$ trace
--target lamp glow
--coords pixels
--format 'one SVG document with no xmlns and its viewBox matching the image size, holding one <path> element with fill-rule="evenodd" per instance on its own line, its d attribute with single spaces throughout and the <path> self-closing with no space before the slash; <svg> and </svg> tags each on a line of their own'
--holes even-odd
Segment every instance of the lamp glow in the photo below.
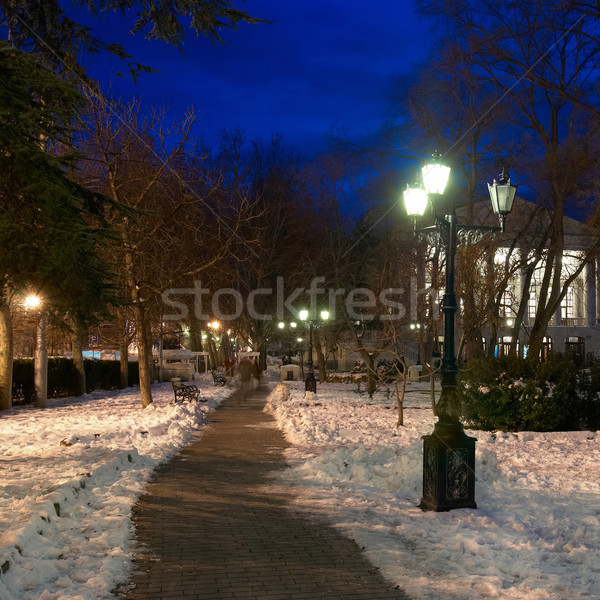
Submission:
<svg viewBox="0 0 600 600">
<path fill-rule="evenodd" d="M 422 167 L 422 173 L 425 189 L 428 194 L 443 194 L 448 181 L 451 169 L 439 162 L 440 157 L 438 153 L 434 153 L 432 160 Z"/>
<path fill-rule="evenodd" d="M 427 206 L 428 199 L 427 192 L 422 187 L 411 187 L 409 185 L 403 194 L 404 196 L 405 207 L 408 215 L 412 217 L 419 217 L 423 215 Z"/>
<path fill-rule="evenodd" d="M 28 295 L 25 299 L 25 307 L 27 310 L 30 309 L 34 309 L 38 308 L 41 304 L 41 299 L 39 296 L 35 295 Z"/>
</svg>

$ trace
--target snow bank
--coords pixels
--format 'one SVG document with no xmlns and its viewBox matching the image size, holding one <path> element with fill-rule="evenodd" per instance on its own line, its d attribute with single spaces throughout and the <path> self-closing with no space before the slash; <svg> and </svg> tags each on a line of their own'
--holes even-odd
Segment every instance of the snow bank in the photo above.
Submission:
<svg viewBox="0 0 600 600">
<path fill-rule="evenodd" d="M 22 600 L 95 599 L 111 597 L 110 591 L 118 584 L 127 581 L 131 570 L 133 528 L 130 511 L 154 469 L 199 435 L 205 420 L 205 414 L 232 392 L 229 388 L 205 388 L 203 394 L 209 402 L 174 405 L 171 384 L 161 384 L 153 388 L 154 403 L 142 410 L 138 391 L 131 389 L 120 392 L 96 392 L 82 397 L 50 401 L 51 407 L 43 411 L 24 406 L 0 414 L 0 432 L 3 442 L 3 452 L 0 464 L 2 483 L 0 490 L 0 597 L 4 600 Z"/>
<path fill-rule="evenodd" d="M 432 432 L 434 419 L 429 408 L 429 392 L 424 385 L 414 384 L 406 397 L 405 427 L 396 428 L 396 410 L 394 397 L 379 392 L 373 399 L 353 393 L 351 386 L 320 384 L 317 397 L 305 398 L 300 385 L 292 385 L 289 400 L 272 393 L 267 406 L 294 447 L 286 452 L 291 468 L 281 474 L 281 484 L 294 487 L 297 508 L 329 521 L 358 543 L 388 579 L 404 588 L 411 598 L 427 600 L 470 600 L 477 598 L 545 600 L 600 599 L 600 435 L 591 432 L 537 433 L 533 432 L 507 433 L 468 432 L 476 437 L 477 510 L 464 509 L 443 513 L 423 512 L 418 508 L 422 487 L 422 435 Z"/>
</svg>

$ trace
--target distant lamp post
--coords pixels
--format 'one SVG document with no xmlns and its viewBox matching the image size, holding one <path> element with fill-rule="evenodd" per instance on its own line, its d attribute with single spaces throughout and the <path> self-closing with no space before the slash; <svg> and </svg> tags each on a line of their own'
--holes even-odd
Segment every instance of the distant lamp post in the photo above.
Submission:
<svg viewBox="0 0 600 600">
<path fill-rule="evenodd" d="M 410 325 L 410 329 L 418 334 L 418 347 L 417 354 L 416 365 L 422 365 L 421 352 L 421 334 L 420 334 L 422 326 L 420 322 L 411 322 Z"/>
<path fill-rule="evenodd" d="M 466 234 L 504 231 L 506 217 L 511 211 L 516 189 L 502 171 L 498 181 L 488 185 L 494 213 L 499 216 L 500 227 L 465 226 L 457 224 L 454 206 L 449 210 L 450 214 L 440 215 L 436 209 L 436 199 L 444 192 L 450 173 L 450 168 L 441 164 L 438 156 L 434 155 L 434 160 L 423 167 L 422 171 L 424 187 L 409 187 L 404 193 L 406 211 L 414 220 L 416 233 L 433 234 L 428 238 L 432 244 L 445 246 L 446 264 L 445 292 L 442 305 L 444 317 L 444 342 L 441 369 L 441 394 L 437 409 L 438 420 L 432 434 L 423 437 L 423 495 L 420 506 L 423 510 L 446 511 L 458 508 L 476 508 L 475 495 L 475 438 L 467 436 L 460 421 L 461 405 L 456 389 L 458 369 L 455 351 L 455 318 L 457 310 L 457 302 L 455 292 L 455 263 L 457 240 L 457 233 Z M 417 222 L 431 202 L 436 225 L 417 230 Z"/>
<path fill-rule="evenodd" d="M 302 321 L 308 321 L 309 327 L 309 337 L 308 360 L 308 374 L 305 380 L 305 391 L 316 393 L 317 389 L 316 379 L 314 375 L 314 370 L 312 354 L 313 354 L 313 332 L 314 320 L 310 315 L 308 310 L 304 309 L 299 311 L 299 316 Z M 320 320 L 325 321 L 329 319 L 329 312 L 325 310 L 320 312 Z"/>
</svg>

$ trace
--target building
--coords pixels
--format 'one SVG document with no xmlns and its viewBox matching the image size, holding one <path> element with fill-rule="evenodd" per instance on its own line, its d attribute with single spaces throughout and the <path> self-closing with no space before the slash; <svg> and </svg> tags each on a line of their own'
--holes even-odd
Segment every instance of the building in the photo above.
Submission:
<svg viewBox="0 0 600 600">
<path fill-rule="evenodd" d="M 517 344 L 520 355 L 527 355 L 527 341 L 539 307 L 543 276 L 546 271 L 546 257 L 548 252 L 547 233 L 551 223 L 551 214 L 549 210 L 517 197 L 511 214 L 507 222 L 507 233 L 497 235 L 493 263 L 495 268 L 506 269 L 508 264 L 511 272 L 501 292 L 494 338 L 494 328 L 486 327 L 487 338 L 483 340 L 486 351 L 492 343 L 496 355 L 507 353 L 512 344 L 514 322 L 523 301 L 526 302 Z M 546 330 L 542 354 L 550 352 L 572 352 L 578 362 L 583 363 L 600 356 L 600 258 L 599 245 L 600 233 L 589 226 L 565 215 L 563 223 L 564 241 L 561 263 L 560 286 L 562 297 Z M 486 225 L 495 225 L 494 218 L 487 204 L 475 205 L 476 222 Z M 532 273 L 528 274 L 528 265 L 533 265 Z"/>
</svg>

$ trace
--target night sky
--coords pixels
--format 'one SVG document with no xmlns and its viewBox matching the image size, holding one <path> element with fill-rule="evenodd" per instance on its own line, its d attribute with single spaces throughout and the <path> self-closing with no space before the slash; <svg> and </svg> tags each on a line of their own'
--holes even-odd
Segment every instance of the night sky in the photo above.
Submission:
<svg viewBox="0 0 600 600">
<path fill-rule="evenodd" d="M 272 133 L 281 133 L 284 142 L 305 154 L 316 150 L 332 127 L 356 136 L 376 130 L 386 116 L 393 77 L 407 74 L 414 63 L 425 59 L 429 46 L 429 22 L 414 14 L 414 0 L 378 0 L 368 3 L 363 0 L 249 0 L 235 3 L 253 16 L 274 20 L 273 24 L 243 25 L 237 30 L 226 30 L 223 35 L 230 45 L 212 45 L 206 37 L 196 38 L 192 31 L 186 38 L 183 54 L 177 49 L 155 41 L 150 42 L 127 34 L 128 23 L 115 17 L 97 23 L 95 28 L 105 41 L 122 43 L 135 59 L 161 71 L 151 75 L 143 75 L 136 86 L 125 71 L 122 78 L 115 75 L 125 67 L 115 58 L 98 57 L 90 71 L 101 80 L 104 91 L 123 97 L 135 95 L 146 105 L 168 106 L 171 116 L 181 115 L 187 105 L 194 105 L 202 119 L 197 131 L 214 146 L 222 129 L 242 128 L 248 139 L 269 139 Z"/>
</svg>

